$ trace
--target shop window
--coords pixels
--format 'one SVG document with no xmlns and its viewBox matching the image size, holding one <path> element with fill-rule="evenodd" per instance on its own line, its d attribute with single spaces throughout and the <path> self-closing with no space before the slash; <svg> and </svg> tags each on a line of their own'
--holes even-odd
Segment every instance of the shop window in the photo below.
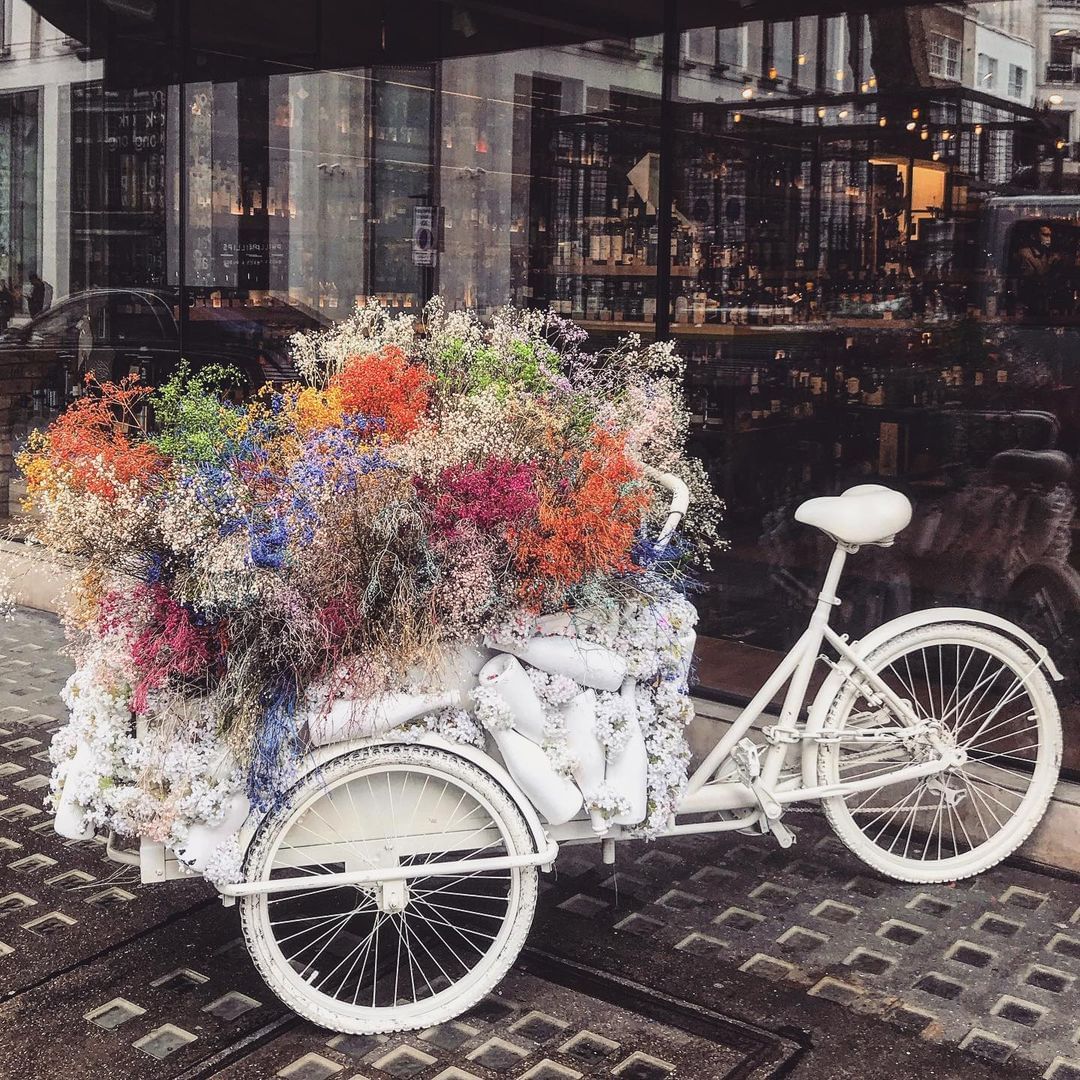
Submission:
<svg viewBox="0 0 1080 1080">
<path fill-rule="evenodd" d="M 929 45 L 929 66 L 930 74 L 936 77 L 956 80 L 960 79 L 960 68 L 961 42 L 956 38 L 937 32 L 932 32 L 928 35 Z"/>
<path fill-rule="evenodd" d="M 740 27 L 722 27 L 717 29 L 717 59 L 719 64 L 735 67 L 741 67 L 743 62 L 742 58 L 744 29 Z"/>
<path fill-rule="evenodd" d="M 1027 75 L 1026 69 L 1018 65 L 1010 64 L 1009 69 L 1009 95 L 1014 98 L 1020 99 L 1025 96 Z"/>
<path fill-rule="evenodd" d="M 687 31 L 684 46 L 684 53 L 687 60 L 693 63 L 715 65 L 717 58 L 717 32 L 715 28 L 697 28 Z"/>
</svg>

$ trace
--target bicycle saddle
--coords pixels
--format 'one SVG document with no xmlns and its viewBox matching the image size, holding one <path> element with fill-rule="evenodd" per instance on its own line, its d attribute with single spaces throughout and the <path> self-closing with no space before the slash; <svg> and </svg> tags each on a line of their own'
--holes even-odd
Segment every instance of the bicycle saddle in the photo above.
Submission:
<svg viewBox="0 0 1080 1080">
<path fill-rule="evenodd" d="M 852 487 L 839 496 L 814 498 L 800 504 L 794 514 L 795 520 L 818 528 L 838 542 L 854 546 L 870 544 L 889 546 L 893 543 L 896 534 L 908 525 L 912 516 L 911 502 L 901 493 L 880 485 L 867 484 Z"/>
<path fill-rule="evenodd" d="M 1050 485 L 1066 483 L 1070 480 L 1073 470 L 1073 464 L 1069 455 L 1059 450 L 1041 450 L 1013 449 L 995 454 L 990 461 L 990 467 L 993 477 L 999 480 L 1012 478 Z"/>
</svg>

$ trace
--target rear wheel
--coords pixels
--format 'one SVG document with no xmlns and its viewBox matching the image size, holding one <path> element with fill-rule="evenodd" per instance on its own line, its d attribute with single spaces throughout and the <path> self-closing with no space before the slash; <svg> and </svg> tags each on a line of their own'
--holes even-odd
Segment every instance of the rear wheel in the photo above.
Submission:
<svg viewBox="0 0 1080 1080">
<path fill-rule="evenodd" d="M 284 806 L 263 821 L 246 858 L 245 879 L 259 881 L 309 875 L 311 888 L 245 897 L 241 902 L 242 925 L 250 953 L 271 990 L 297 1013 L 326 1028 L 353 1033 L 375 1033 L 427 1027 L 447 1020 L 469 1008 L 500 981 L 522 947 L 534 913 L 537 889 L 537 867 L 445 873 L 437 864 L 530 853 L 535 847 L 526 821 L 506 791 L 483 770 L 448 751 L 422 746 L 390 745 L 349 752 L 299 781 Z M 335 872 L 423 864 L 426 872 L 405 881 L 320 887 L 319 878 Z"/>
<path fill-rule="evenodd" d="M 1063 745 L 1059 713 L 1048 681 L 1035 660 L 1013 640 L 979 625 L 942 623 L 913 629 L 883 644 L 867 658 L 867 665 L 902 699 L 910 701 L 921 723 L 931 724 L 943 744 L 964 749 L 965 763 L 919 780 L 880 786 L 823 801 L 825 811 L 839 838 L 868 865 L 898 880 L 927 883 L 954 880 L 977 874 L 1004 859 L 1024 841 L 1045 813 L 1057 779 Z M 937 755 L 927 736 L 876 744 L 841 741 L 817 745 L 818 776 L 823 784 L 873 779 Z M 831 731 L 863 731 L 902 723 L 887 710 L 869 704 L 856 688 L 846 684 L 833 703 L 826 724 Z"/>
</svg>

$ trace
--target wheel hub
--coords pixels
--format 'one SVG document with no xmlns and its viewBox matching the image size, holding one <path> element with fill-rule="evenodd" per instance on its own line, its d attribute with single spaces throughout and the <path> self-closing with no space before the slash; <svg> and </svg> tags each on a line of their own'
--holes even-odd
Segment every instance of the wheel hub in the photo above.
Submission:
<svg viewBox="0 0 1080 1080">
<path fill-rule="evenodd" d="M 926 780 L 926 789 L 941 798 L 946 806 L 955 807 L 967 797 L 967 791 L 963 788 L 951 786 L 947 777 L 933 776 Z"/>
<path fill-rule="evenodd" d="M 410 894 L 406 880 L 378 882 L 375 895 L 377 907 L 379 911 L 389 914 L 397 914 L 403 911 L 409 902 Z"/>
</svg>

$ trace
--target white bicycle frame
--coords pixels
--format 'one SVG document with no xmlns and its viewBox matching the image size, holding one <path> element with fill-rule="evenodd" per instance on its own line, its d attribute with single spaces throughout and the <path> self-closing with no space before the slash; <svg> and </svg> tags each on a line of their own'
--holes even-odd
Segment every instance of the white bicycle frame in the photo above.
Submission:
<svg viewBox="0 0 1080 1080">
<path fill-rule="evenodd" d="M 920 718 L 910 702 L 901 698 L 865 662 L 870 645 L 927 622 L 956 620 L 994 626 L 1019 639 L 1034 655 L 1032 670 L 1043 664 L 1054 678 L 1062 678 L 1045 652 L 1025 631 L 991 614 L 963 609 L 940 609 L 908 615 L 869 634 L 857 649 L 829 626 L 830 613 L 840 602 L 836 592 L 847 556 L 858 549 L 841 543 L 836 547 L 806 630 L 692 775 L 666 835 L 742 830 L 757 825 L 762 833 L 771 831 L 784 847 L 793 842 L 793 835 L 781 822 L 785 805 L 846 795 L 925 778 L 964 763 L 967 754 L 941 739 L 933 722 Z M 554 862 L 560 844 L 598 841 L 588 816 L 544 829 L 530 805 L 501 766 L 478 751 L 458 750 L 490 771 L 518 800 L 534 835 L 536 851 L 514 856 L 348 870 L 319 878 L 320 886 L 363 885 L 403 882 L 414 876 L 449 875 L 537 865 L 547 869 Z M 826 785 L 813 783 L 805 766 L 795 777 L 781 777 L 789 750 L 794 747 L 805 761 L 808 743 L 844 742 L 890 746 L 913 737 L 923 737 L 935 752 L 934 757 L 870 777 Z M 822 659 L 834 670 L 822 693 L 830 702 L 845 684 L 854 685 L 871 708 L 887 713 L 888 722 L 856 731 L 835 732 L 800 720 L 814 667 Z M 311 888 L 312 878 L 306 875 L 263 881 L 248 881 L 218 888 L 227 902 L 238 896 Z M 680 479 L 648 469 L 646 473 L 673 493 L 669 514 L 657 541 L 665 546 L 686 511 L 690 495 Z M 786 683 L 787 687 L 777 724 L 764 728 L 765 748 L 748 739 L 748 734 Z M 613 861 L 615 840 L 633 838 L 634 829 L 615 826 L 602 836 L 605 861 Z M 720 812 L 727 812 L 722 819 L 682 821 L 678 818 Z M 834 662 L 820 653 L 826 642 L 839 658 Z M 718 771 L 731 761 L 736 768 L 718 779 Z M 174 876 L 159 870 L 158 878 Z"/>
</svg>

